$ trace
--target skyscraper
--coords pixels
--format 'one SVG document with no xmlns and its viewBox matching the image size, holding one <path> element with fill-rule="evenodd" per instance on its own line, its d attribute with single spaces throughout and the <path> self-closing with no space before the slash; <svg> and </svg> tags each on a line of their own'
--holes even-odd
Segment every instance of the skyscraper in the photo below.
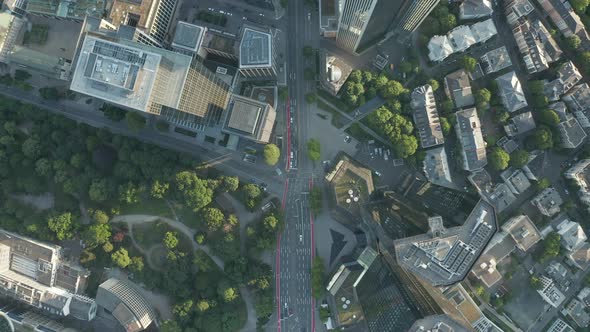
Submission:
<svg viewBox="0 0 590 332">
<path fill-rule="evenodd" d="M 402 6 L 404 2 L 403 0 L 342 0 L 336 40 L 337 44 L 342 48 L 351 52 L 359 53 L 359 52 L 382 39 L 388 31 L 396 15 Z"/>
<path fill-rule="evenodd" d="M 408 41 L 412 32 L 414 32 L 439 2 L 441 0 L 406 0 L 398 14 L 398 19 L 395 20 L 394 35 L 396 35 L 397 40 L 403 43 Z"/>
</svg>

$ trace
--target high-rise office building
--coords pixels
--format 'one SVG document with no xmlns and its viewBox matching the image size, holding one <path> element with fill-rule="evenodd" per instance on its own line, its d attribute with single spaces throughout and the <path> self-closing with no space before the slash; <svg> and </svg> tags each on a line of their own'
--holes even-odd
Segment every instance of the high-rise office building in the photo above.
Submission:
<svg viewBox="0 0 590 332">
<path fill-rule="evenodd" d="M 342 0 L 337 34 L 336 35 L 336 43 L 342 48 L 351 52 L 358 53 L 372 44 L 381 40 L 389 30 L 396 15 L 404 4 L 404 0 Z"/>
<path fill-rule="evenodd" d="M 403 6 L 399 12 L 398 17 L 395 21 L 395 26 L 393 30 L 394 35 L 396 35 L 397 40 L 404 43 L 409 41 L 411 33 L 414 32 L 439 2 L 441 0 L 409 0 L 404 2 Z"/>
<path fill-rule="evenodd" d="M 177 0 L 159 0 L 143 1 L 138 4 L 137 2 L 124 0 L 114 0 L 111 6 L 109 17 L 110 22 L 117 27 L 126 25 L 140 29 L 156 41 L 161 44 L 165 43 L 169 28 L 176 9 Z"/>
</svg>

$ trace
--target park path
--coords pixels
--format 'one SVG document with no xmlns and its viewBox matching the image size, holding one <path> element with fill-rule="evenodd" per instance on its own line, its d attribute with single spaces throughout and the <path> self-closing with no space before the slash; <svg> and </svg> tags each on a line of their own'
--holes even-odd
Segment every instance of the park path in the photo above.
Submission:
<svg viewBox="0 0 590 332">
<path fill-rule="evenodd" d="M 189 238 L 192 244 L 194 249 L 198 249 L 204 251 L 214 262 L 220 269 L 224 270 L 225 262 L 219 257 L 214 255 L 208 246 L 198 244 L 194 239 L 195 231 L 179 221 L 159 216 L 145 215 L 120 215 L 112 218 L 111 222 L 125 222 L 128 226 L 129 232 L 133 245 L 146 256 L 154 247 L 147 251 L 144 250 L 136 243 L 132 233 L 132 226 L 137 224 L 161 221 L 181 232 Z M 246 305 L 247 313 L 247 321 L 239 332 L 250 332 L 256 330 L 257 317 L 256 314 L 254 300 L 250 292 L 245 286 L 239 288 L 242 297 Z M 254 220 L 257 214 L 248 212 L 240 203 L 232 202 L 236 208 L 238 218 L 242 217 L 249 217 L 244 220 L 244 225 Z M 245 227 L 241 225 L 242 221 L 240 219 L 240 234 L 241 244 L 244 248 L 241 248 L 243 254 L 245 249 Z M 147 256 L 148 263 L 152 267 L 151 255 Z M 238 208 L 241 207 L 243 211 Z"/>
<path fill-rule="evenodd" d="M 194 249 L 198 249 L 204 251 L 214 262 L 220 269 L 224 269 L 225 264 L 221 258 L 213 254 L 208 246 L 199 244 L 194 241 L 194 236 L 196 232 L 184 224 L 178 221 L 164 217 L 148 215 L 121 215 L 113 217 L 112 222 L 125 222 L 131 230 L 132 225 L 160 221 L 164 222 L 187 236 L 190 240 Z"/>
</svg>

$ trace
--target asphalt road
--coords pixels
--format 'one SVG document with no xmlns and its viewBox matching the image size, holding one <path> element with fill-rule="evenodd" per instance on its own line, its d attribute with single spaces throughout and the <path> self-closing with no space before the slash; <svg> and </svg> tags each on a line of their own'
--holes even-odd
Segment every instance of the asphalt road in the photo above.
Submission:
<svg viewBox="0 0 590 332">
<path fill-rule="evenodd" d="M 283 196 L 286 219 L 285 231 L 280 235 L 277 245 L 276 271 L 277 275 L 277 306 L 276 325 L 269 326 L 270 331 L 286 331 L 307 332 L 316 330 L 316 307 L 311 294 L 310 271 L 315 247 L 313 241 L 313 220 L 309 207 L 308 194 L 312 183 L 314 165 L 307 157 L 306 142 L 313 137 L 309 130 L 311 118 L 311 108 L 305 101 L 306 93 L 315 91 L 317 82 L 304 80 L 304 72 L 307 67 L 315 70 L 314 59 L 302 57 L 303 46 L 319 47 L 319 17 L 315 9 L 302 5 L 302 2 L 290 1 L 286 15 L 287 23 L 287 72 L 289 95 L 289 103 L 287 119 L 289 123 L 285 137 L 288 137 L 287 166 L 289 170 Z M 317 322 L 318 328 L 322 324 Z"/>
</svg>

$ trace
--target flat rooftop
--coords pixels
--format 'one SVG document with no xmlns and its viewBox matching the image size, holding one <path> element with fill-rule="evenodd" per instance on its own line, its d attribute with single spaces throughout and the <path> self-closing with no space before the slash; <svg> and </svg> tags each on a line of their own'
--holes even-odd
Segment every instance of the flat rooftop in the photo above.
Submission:
<svg viewBox="0 0 590 332">
<path fill-rule="evenodd" d="M 439 234 L 429 233 L 394 241 L 397 262 L 404 267 L 434 286 L 440 286 L 451 285 L 463 280 L 484 250 L 497 229 L 496 216 L 493 206 L 483 200 L 480 200 L 462 226 L 454 227 Z"/>
<path fill-rule="evenodd" d="M 232 95 L 228 104 L 225 122 L 223 129 L 231 133 L 258 141 L 268 142 L 270 137 L 276 116 L 276 113 L 272 107 L 265 102 L 263 102 L 237 95 Z"/>
<path fill-rule="evenodd" d="M 88 34 L 82 44 L 70 87 L 72 90 L 104 100 L 124 107 L 146 112 L 151 102 L 170 107 L 177 108 L 190 65 L 191 57 L 126 40 L 112 41 L 103 39 L 98 35 Z"/>
<path fill-rule="evenodd" d="M 172 44 L 173 47 L 177 47 L 186 49 L 195 52 L 199 49 L 205 32 L 205 28 L 192 24 L 186 22 L 180 21 L 176 26 L 176 28 Z"/>
<path fill-rule="evenodd" d="M 240 44 L 240 49 L 239 62 L 240 68 L 259 67 L 270 67 L 272 64 L 272 37 L 270 33 L 260 31 L 249 28 L 245 28 L 242 37 Z"/>
</svg>

